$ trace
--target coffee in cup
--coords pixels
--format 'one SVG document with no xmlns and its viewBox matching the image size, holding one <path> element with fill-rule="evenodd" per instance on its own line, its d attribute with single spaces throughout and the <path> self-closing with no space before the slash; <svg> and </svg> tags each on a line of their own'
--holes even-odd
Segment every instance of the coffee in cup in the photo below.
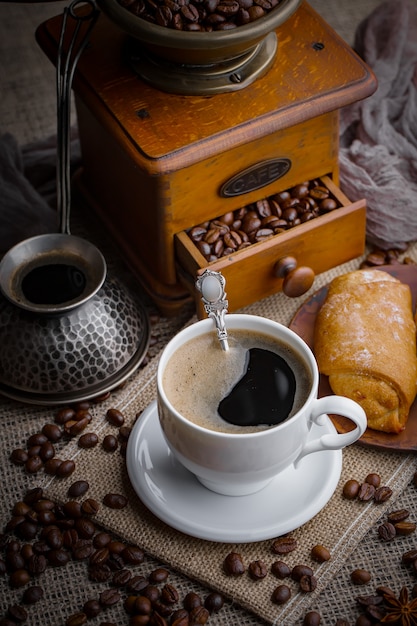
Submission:
<svg viewBox="0 0 417 626">
<path fill-rule="evenodd" d="M 307 364 L 300 355 L 273 335 L 239 329 L 234 329 L 228 333 L 229 351 L 221 351 L 216 334 L 211 330 L 188 341 L 179 347 L 169 359 L 163 374 L 163 386 L 168 399 L 184 417 L 202 427 L 226 433 L 242 433 L 253 432 L 274 426 L 295 414 L 304 405 L 312 384 L 311 375 Z"/>
<path fill-rule="evenodd" d="M 157 376 L 157 396 L 159 420 L 165 440 L 174 457 L 207 488 L 224 495 L 246 495 L 262 489 L 278 474 L 293 464 L 301 468 L 301 459 L 311 453 L 340 449 L 354 442 L 364 433 L 367 424 L 365 412 L 355 401 L 335 395 L 317 399 L 319 374 L 313 353 L 304 341 L 290 329 L 269 319 L 246 314 L 231 314 L 226 317 L 230 344 L 241 355 L 231 369 L 233 374 L 223 387 L 224 380 L 230 375 L 227 365 L 228 352 L 221 349 L 213 319 L 202 320 L 183 329 L 166 346 L 159 361 Z M 232 396 L 234 388 L 246 373 L 248 353 L 252 349 L 264 349 L 280 357 L 292 373 L 293 391 L 281 392 L 285 400 L 292 397 L 292 406 L 281 412 L 278 399 L 276 403 L 280 418 L 271 424 L 271 419 L 257 413 L 258 424 L 242 425 L 244 420 L 238 409 L 234 411 L 236 424 L 231 424 L 220 415 L 221 404 L 225 397 Z M 317 437 L 310 435 L 312 426 L 330 419 L 327 414 L 340 414 L 352 420 L 355 427 L 347 433 L 339 434 L 334 430 Z M 246 409 L 244 400 L 239 406 Z M 263 377 L 270 379 L 270 372 Z M 268 384 L 262 388 L 269 390 Z M 189 367 L 187 360 L 194 365 Z"/>
</svg>

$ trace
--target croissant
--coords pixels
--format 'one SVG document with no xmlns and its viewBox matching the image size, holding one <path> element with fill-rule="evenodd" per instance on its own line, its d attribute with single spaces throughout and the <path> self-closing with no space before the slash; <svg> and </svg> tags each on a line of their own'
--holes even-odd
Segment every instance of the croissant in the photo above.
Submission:
<svg viewBox="0 0 417 626">
<path fill-rule="evenodd" d="M 354 271 L 334 279 L 331 283 L 325 300 L 317 316 L 314 331 L 314 350 L 320 372 L 328 377 L 331 389 L 335 394 L 348 397 L 358 402 L 367 413 L 368 428 L 391 433 L 400 433 L 405 427 L 411 405 L 416 397 L 417 386 L 416 325 L 413 317 L 410 287 L 384 271 L 370 269 Z"/>
</svg>

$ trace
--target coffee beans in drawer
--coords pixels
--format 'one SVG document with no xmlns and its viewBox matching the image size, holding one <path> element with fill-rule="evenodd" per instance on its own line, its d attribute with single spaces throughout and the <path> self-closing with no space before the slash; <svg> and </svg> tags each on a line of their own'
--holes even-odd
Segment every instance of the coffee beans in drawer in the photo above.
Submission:
<svg viewBox="0 0 417 626">
<path fill-rule="evenodd" d="M 213 262 L 224 256 L 228 256 L 249 246 L 279 234 L 338 208 L 342 205 L 319 180 L 313 179 L 240 208 L 226 213 L 213 220 L 199 224 L 187 230 L 187 234 L 204 257 L 207 262 Z"/>
</svg>

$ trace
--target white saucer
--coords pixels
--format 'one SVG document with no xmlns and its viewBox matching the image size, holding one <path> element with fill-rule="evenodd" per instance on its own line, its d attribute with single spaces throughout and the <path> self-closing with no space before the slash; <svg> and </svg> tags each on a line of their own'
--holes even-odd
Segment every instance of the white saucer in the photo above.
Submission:
<svg viewBox="0 0 417 626">
<path fill-rule="evenodd" d="M 140 416 L 133 428 L 128 441 L 126 460 L 128 473 L 134 489 L 141 500 L 154 515 L 175 529 L 197 538 L 211 541 L 233 543 L 245 543 L 271 539 L 292 531 L 313 518 L 327 503 L 333 494 L 340 478 L 342 466 L 342 450 L 316 452 L 303 458 L 296 469 L 292 466 L 282 472 L 262 490 L 252 495 L 233 497 L 216 494 L 206 488 L 174 458 L 166 444 L 159 423 L 156 402 L 152 402 Z M 310 436 L 337 432 L 329 418 L 324 415 L 323 424 L 313 426 Z"/>
</svg>

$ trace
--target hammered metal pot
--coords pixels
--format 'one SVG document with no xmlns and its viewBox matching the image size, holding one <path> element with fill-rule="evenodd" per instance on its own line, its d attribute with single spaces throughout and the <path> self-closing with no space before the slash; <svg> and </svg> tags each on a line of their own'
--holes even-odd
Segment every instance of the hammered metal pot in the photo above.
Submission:
<svg viewBox="0 0 417 626">
<path fill-rule="evenodd" d="M 66 403 L 95 397 L 120 385 L 139 365 L 145 356 L 149 342 L 149 325 L 147 312 L 126 289 L 114 280 L 107 278 L 100 289 L 88 300 L 79 306 L 58 314 L 36 313 L 15 306 L 6 298 L 0 295 L 0 392 L 9 397 L 26 402 L 44 405 Z"/>
<path fill-rule="evenodd" d="M 207 32 L 199 32 L 181 31 L 151 23 L 133 14 L 119 4 L 118 0 L 98 0 L 98 4 L 111 20 L 127 33 L 141 42 L 144 47 L 153 54 L 171 63 L 185 64 L 190 66 L 218 64 L 248 54 L 270 33 L 276 29 L 290 17 L 301 4 L 301 0 L 282 0 L 277 6 L 264 16 L 248 24 L 240 26 L 230 30 Z"/>
</svg>

